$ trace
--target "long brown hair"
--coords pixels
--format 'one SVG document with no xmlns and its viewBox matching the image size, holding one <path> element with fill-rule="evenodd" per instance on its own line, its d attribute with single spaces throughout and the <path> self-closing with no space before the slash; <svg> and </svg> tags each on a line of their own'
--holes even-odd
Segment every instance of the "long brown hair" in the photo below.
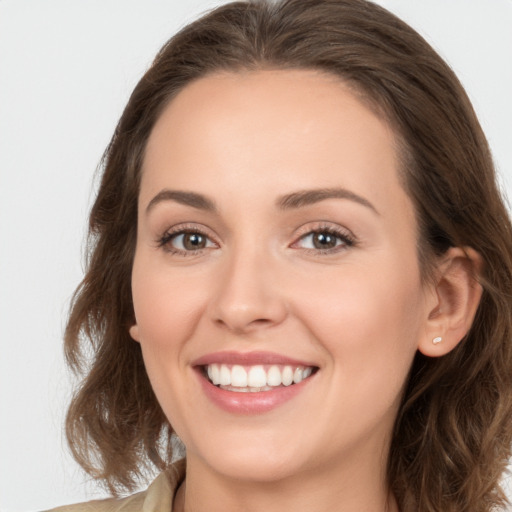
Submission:
<svg viewBox="0 0 512 512">
<path fill-rule="evenodd" d="M 75 293 L 65 337 L 65 350 L 70 365 L 84 376 L 70 406 L 67 418 L 67 435 L 74 457 L 91 475 L 107 483 L 112 492 L 131 488 L 147 467 L 166 468 L 172 456 L 171 428 L 154 396 L 144 368 L 140 348 L 127 333 L 134 320 L 130 281 L 136 239 L 137 205 L 141 166 L 147 139 L 162 110 L 184 86 L 209 73 L 267 68 L 320 70 L 339 77 L 393 126 L 400 143 L 401 170 L 404 186 L 414 203 L 420 231 L 417 254 L 426 277 L 434 257 L 452 246 L 471 247 L 481 254 L 485 265 L 480 279 L 484 292 L 471 331 L 454 351 L 439 359 L 416 355 L 393 432 L 387 478 L 402 511 L 487 512 L 506 503 L 499 482 L 510 455 L 512 435 L 512 228 L 496 184 L 494 168 L 488 145 L 468 98 L 453 72 L 417 32 L 384 9 L 366 0 L 287 0 L 236 2 L 220 7 L 183 29 L 164 46 L 134 90 L 104 156 L 101 185 L 90 216 L 89 255 L 85 277 Z"/>
</svg>

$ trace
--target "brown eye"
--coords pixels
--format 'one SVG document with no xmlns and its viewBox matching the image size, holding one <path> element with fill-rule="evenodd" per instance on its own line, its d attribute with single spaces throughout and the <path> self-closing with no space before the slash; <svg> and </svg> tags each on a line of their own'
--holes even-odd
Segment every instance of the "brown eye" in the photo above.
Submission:
<svg viewBox="0 0 512 512">
<path fill-rule="evenodd" d="M 199 232 L 191 231 L 182 231 L 178 232 L 165 234 L 159 242 L 160 246 L 165 248 L 171 252 L 182 253 L 191 253 L 205 249 L 212 248 L 216 246 L 214 242 L 212 242 L 208 236 Z"/>
<path fill-rule="evenodd" d="M 313 246 L 317 249 L 329 249 L 333 248 L 337 246 L 339 241 L 339 237 L 330 233 L 326 232 L 318 232 L 312 234 L 312 240 Z"/>
<path fill-rule="evenodd" d="M 298 247 L 311 251 L 317 251 L 321 254 L 334 252 L 354 246 L 354 239 L 349 234 L 345 232 L 326 229 L 322 229 L 318 230 L 314 230 L 301 237 L 293 246 Z"/>
<path fill-rule="evenodd" d="M 185 233 L 181 235 L 183 248 L 186 250 L 196 250 L 205 248 L 207 244 L 207 238 L 203 235 L 199 233 Z"/>
</svg>

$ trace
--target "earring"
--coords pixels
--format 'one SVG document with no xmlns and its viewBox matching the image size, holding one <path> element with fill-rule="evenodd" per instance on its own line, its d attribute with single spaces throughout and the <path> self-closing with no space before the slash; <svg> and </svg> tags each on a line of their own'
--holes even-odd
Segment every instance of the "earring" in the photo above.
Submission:
<svg viewBox="0 0 512 512">
<path fill-rule="evenodd" d="M 438 336 L 439 337 L 435 337 L 432 341 L 432 343 L 436 345 L 442 342 L 442 337 Z"/>
</svg>

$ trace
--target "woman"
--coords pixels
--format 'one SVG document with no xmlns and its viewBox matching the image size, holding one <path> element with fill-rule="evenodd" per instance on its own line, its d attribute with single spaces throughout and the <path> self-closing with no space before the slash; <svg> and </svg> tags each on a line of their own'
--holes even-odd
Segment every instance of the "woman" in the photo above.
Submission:
<svg viewBox="0 0 512 512">
<path fill-rule="evenodd" d="M 277 510 L 488 511 L 505 504 L 498 482 L 510 456 L 512 407 L 510 326 L 512 250 L 511 225 L 498 192 L 488 146 L 468 99 L 452 71 L 414 31 L 379 6 L 360 0 L 292 0 L 276 3 L 230 3 L 185 28 L 162 49 L 132 95 L 105 155 L 102 182 L 90 219 L 92 251 L 86 276 L 78 289 L 66 332 L 66 349 L 71 366 L 81 370 L 88 341 L 94 348 L 94 356 L 68 412 L 67 431 L 73 453 L 84 468 L 115 492 L 130 489 L 145 469 L 154 466 L 163 471 L 148 491 L 123 500 L 91 504 L 92 510 Z M 186 460 L 171 466 L 174 431 L 186 446 Z"/>
</svg>

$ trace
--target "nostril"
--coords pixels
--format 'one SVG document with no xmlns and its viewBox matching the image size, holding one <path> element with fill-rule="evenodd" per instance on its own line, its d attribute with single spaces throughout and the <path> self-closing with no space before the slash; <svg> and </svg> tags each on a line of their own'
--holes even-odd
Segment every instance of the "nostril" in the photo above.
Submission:
<svg viewBox="0 0 512 512">
<path fill-rule="evenodd" d="M 234 320 L 230 321 L 222 318 L 218 318 L 213 321 L 220 327 L 226 328 L 236 333 L 242 333 L 250 331 L 254 329 L 270 326 L 275 323 L 271 319 L 261 318 L 244 322 L 238 322 Z"/>
<path fill-rule="evenodd" d="M 262 318 L 263 319 L 257 319 L 251 322 L 251 324 L 261 325 L 262 324 L 267 324 L 272 323 L 271 320 Z"/>
<path fill-rule="evenodd" d="M 243 332 L 260 328 L 266 328 L 270 326 L 280 324 L 287 316 L 288 307 L 276 280 L 259 279 L 252 270 L 250 283 L 245 278 L 249 272 L 243 269 L 231 269 L 229 278 L 222 281 L 222 286 L 210 297 L 209 310 L 210 317 L 217 326 L 222 326 L 234 332 Z"/>
</svg>

